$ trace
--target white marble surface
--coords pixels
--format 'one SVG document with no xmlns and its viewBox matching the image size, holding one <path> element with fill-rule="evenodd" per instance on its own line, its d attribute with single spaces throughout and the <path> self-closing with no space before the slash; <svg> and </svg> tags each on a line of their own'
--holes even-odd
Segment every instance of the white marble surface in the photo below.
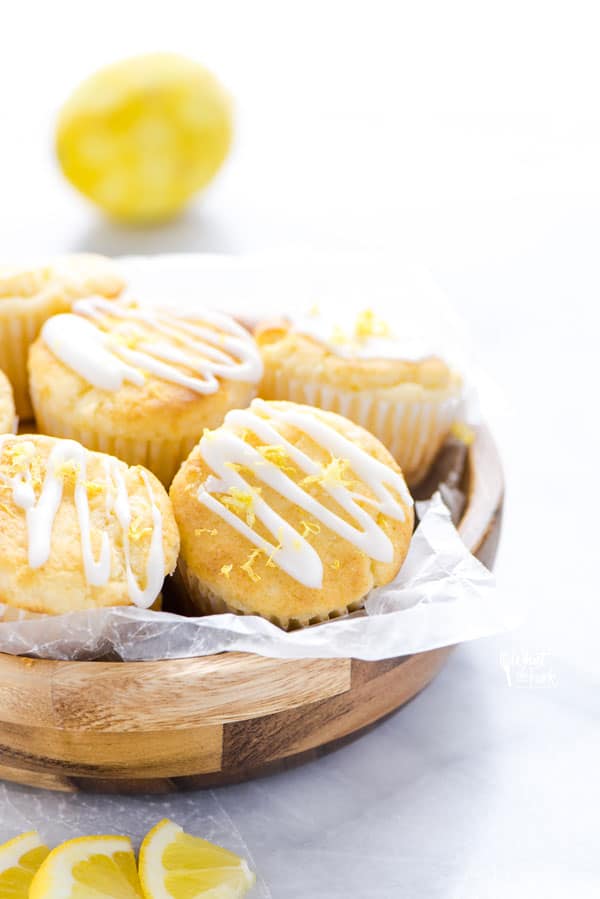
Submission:
<svg viewBox="0 0 600 899">
<path fill-rule="evenodd" d="M 248 851 L 263 879 L 262 895 L 282 899 L 394 899 L 405 896 L 423 899 L 590 899 L 600 894 L 598 751 L 600 747 L 597 574 L 598 332 L 600 205 L 600 113 L 596 93 L 600 69 L 589 3 L 552 7 L 529 0 L 504 4 L 493 13 L 488 4 L 279 4 L 195 3 L 172 3 L 172 16 L 120 6 L 108 1 L 92 30 L 86 27 L 87 8 L 58 2 L 46 11 L 26 2 L 14 11 L 0 61 L 3 139 L 0 145 L 0 255 L 85 249 L 114 253 L 259 249 L 293 243 L 323 247 L 406 247 L 430 267 L 470 325 L 479 357 L 495 384 L 486 390 L 491 415 L 502 446 L 508 484 L 504 533 L 497 565 L 499 582 L 524 607 L 523 627 L 510 636 L 460 647 L 431 688 L 371 733 L 327 758 L 273 778 L 192 796 L 149 800 L 58 797 L 10 786 L 0 788 L 0 839 L 22 828 L 33 818 L 50 840 L 113 826 L 140 836 L 144 814 L 155 820 L 165 811 Z M 48 149 L 52 111 L 75 78 L 106 58 L 166 45 L 196 53 L 219 69 L 237 98 L 239 140 L 230 163 L 207 197 L 178 222 L 153 232 L 124 231 L 104 223 L 60 182 Z"/>
</svg>

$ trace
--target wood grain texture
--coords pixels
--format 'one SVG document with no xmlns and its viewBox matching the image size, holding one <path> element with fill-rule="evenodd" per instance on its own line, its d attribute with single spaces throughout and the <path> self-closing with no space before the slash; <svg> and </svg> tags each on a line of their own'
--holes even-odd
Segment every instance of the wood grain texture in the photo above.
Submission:
<svg viewBox="0 0 600 899">
<path fill-rule="evenodd" d="M 58 728 L 62 731 L 125 733 L 186 729 L 253 718 L 258 714 L 273 713 L 336 695 L 349 689 L 351 664 L 349 659 L 328 660 L 316 659 L 280 660 L 239 653 L 163 662 L 110 663 L 96 662 L 53 662 L 0 655 L 0 721 L 27 726 L 32 720 L 41 726 Z"/>
<path fill-rule="evenodd" d="M 26 659 L 0 654 L 0 778 L 55 790 L 135 793 L 164 792 L 238 781 L 310 759 L 357 735 L 412 698 L 432 680 L 451 651 L 450 646 L 428 652 L 376 662 L 352 660 L 279 660 L 239 653 L 183 660 L 132 663 L 56 662 Z M 493 440 L 483 427 L 468 452 L 455 447 L 442 454 L 425 492 L 439 486 L 452 506 L 464 542 L 490 568 L 493 563 L 500 531 L 503 494 L 502 472 Z"/>
<path fill-rule="evenodd" d="M 214 656 L 165 662 L 115 663 L 82 663 L 84 668 L 72 663 L 61 663 L 52 677 L 52 701 L 57 724 L 65 730 L 115 732 L 146 732 L 150 726 L 157 731 L 165 729 L 186 730 L 191 727 L 222 724 L 254 717 L 267 709 L 271 714 L 345 692 L 350 687 L 350 663 L 348 659 L 330 660 L 313 659 L 279 660 L 238 653 L 228 653 Z M 93 677 L 94 688 L 89 694 L 84 688 Z"/>
<path fill-rule="evenodd" d="M 62 792 L 75 792 L 76 789 L 68 778 L 63 778 L 41 772 L 29 772 L 25 769 L 18 767 L 12 767 L 4 764 L 0 764 L 0 780 L 14 782 L 22 785 Z"/>
<path fill-rule="evenodd" d="M 223 754 L 223 772 L 232 771 L 239 767 L 249 770 L 261 764 L 304 752 L 364 728 L 416 695 L 436 674 L 451 649 L 445 648 L 413 656 L 379 662 L 364 662 L 353 660 L 352 689 L 336 698 L 306 705 L 294 711 L 259 718 L 225 728 Z"/>
<path fill-rule="evenodd" d="M 189 775 L 198 771 L 211 772 L 220 770 L 222 763 L 223 725 L 177 730 L 145 731 L 142 742 L 130 734 L 109 734 L 94 732 L 70 732 L 55 728 L 38 728 L 33 726 L 9 725 L 2 723 L 0 727 L 0 758 L 3 763 L 26 770 L 48 772 L 59 775 L 66 772 L 70 775 L 112 777 L 130 776 L 132 768 L 139 765 L 140 753 L 143 753 L 143 767 L 147 777 L 164 777 Z"/>
</svg>

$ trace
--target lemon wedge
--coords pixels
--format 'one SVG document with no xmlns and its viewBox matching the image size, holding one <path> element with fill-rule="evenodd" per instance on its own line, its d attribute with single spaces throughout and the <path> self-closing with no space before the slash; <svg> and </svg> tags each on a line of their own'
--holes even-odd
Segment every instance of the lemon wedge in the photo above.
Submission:
<svg viewBox="0 0 600 899">
<path fill-rule="evenodd" d="M 98 71 L 80 85 L 64 105 L 59 116 L 56 133 L 56 151 L 63 173 L 78 190 L 117 220 L 138 223 L 151 223 L 171 217 L 181 209 L 194 193 L 206 185 L 219 169 L 229 150 L 232 134 L 232 117 L 229 97 L 213 75 L 195 61 L 175 54 L 157 53 L 123 60 Z"/>
<path fill-rule="evenodd" d="M 155 826 L 145 838 L 140 849 L 139 872 L 144 895 L 148 899 L 236 899 L 243 896 L 254 885 L 255 876 L 250 870 L 246 861 L 233 853 L 202 839 L 187 834 L 175 822 L 165 819 Z"/>
<path fill-rule="evenodd" d="M 31 882 L 36 872 L 48 854 L 49 850 L 42 842 L 39 835 L 36 831 L 29 831 L 7 842 L 0 846 L 0 898 L 5 899 L 27 899 Z"/>
<path fill-rule="evenodd" d="M 60 845 L 49 854 L 33 878 L 29 893 L 30 899 L 138 899 L 142 897 L 132 845 L 128 838 L 119 836 L 90 836 L 71 840 Z"/>
</svg>

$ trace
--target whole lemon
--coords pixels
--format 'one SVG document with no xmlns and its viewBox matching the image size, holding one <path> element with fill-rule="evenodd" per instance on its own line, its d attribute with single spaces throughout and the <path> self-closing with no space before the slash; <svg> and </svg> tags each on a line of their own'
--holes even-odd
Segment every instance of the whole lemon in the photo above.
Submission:
<svg viewBox="0 0 600 899">
<path fill-rule="evenodd" d="M 232 117 L 229 97 L 214 76 L 195 61 L 173 54 L 160 53 L 127 59 L 102 69 L 81 83 L 60 111 L 56 134 L 56 151 L 64 174 L 79 191 L 116 219 L 129 222 L 150 223 L 171 217 L 181 209 L 194 193 L 206 185 L 219 169 L 230 147 L 232 135 Z"/>
</svg>

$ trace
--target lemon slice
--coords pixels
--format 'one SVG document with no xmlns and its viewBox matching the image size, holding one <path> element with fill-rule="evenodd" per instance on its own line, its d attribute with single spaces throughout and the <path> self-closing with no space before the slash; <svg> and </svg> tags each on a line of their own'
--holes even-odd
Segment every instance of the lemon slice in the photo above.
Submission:
<svg viewBox="0 0 600 899">
<path fill-rule="evenodd" d="M 213 75 L 195 61 L 175 54 L 157 53 L 123 60 L 98 71 L 80 85 L 64 105 L 59 116 L 56 134 L 56 151 L 63 173 L 78 190 L 116 219 L 129 222 L 150 223 L 169 218 L 182 208 L 192 195 L 212 179 L 228 153 L 232 135 L 232 117 L 229 97 Z"/>
<path fill-rule="evenodd" d="M 5 899 L 27 899 L 30 885 L 34 875 L 48 854 L 49 850 L 42 842 L 37 831 L 29 831 L 0 846 L 0 898 Z"/>
<path fill-rule="evenodd" d="M 145 838 L 140 849 L 139 864 L 140 879 L 146 899 L 216 899 L 236 899 L 243 896 L 254 885 L 255 876 L 250 870 L 246 861 L 233 853 L 202 839 L 187 834 L 176 824 L 166 819 L 155 826 Z"/>
<path fill-rule="evenodd" d="M 50 853 L 33 878 L 29 894 L 30 899 L 138 899 L 142 897 L 132 845 L 129 838 L 118 836 L 90 836 L 71 840 L 60 845 Z"/>
</svg>

